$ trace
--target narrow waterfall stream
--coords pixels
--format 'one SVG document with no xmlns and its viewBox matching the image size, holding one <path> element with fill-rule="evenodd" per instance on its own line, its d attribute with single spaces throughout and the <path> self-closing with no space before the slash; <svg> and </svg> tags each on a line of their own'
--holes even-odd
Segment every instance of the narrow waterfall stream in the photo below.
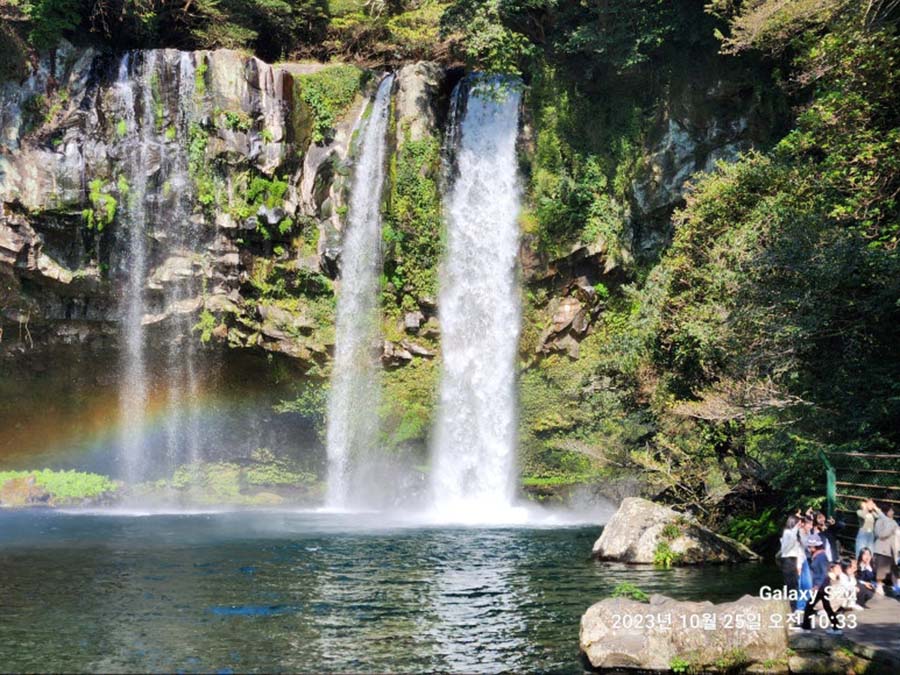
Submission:
<svg viewBox="0 0 900 675">
<path fill-rule="evenodd" d="M 170 471 L 180 463 L 200 460 L 200 429 L 192 404 L 199 391 L 196 338 L 192 333 L 200 294 L 198 274 L 201 233 L 193 218 L 193 190 L 188 168 L 188 130 L 193 112 L 194 67 L 192 53 L 148 50 L 139 61 L 127 52 L 120 62 L 115 90 L 121 116 L 116 133 L 123 171 L 118 177 L 119 191 L 126 193 L 119 206 L 127 233 L 127 246 L 118 272 L 125 278 L 122 311 L 124 343 L 122 354 L 123 384 L 120 395 L 120 431 L 119 471 L 130 484 L 147 479 L 152 470 L 164 468 Z M 164 394 L 166 410 L 163 438 L 149 436 L 148 413 L 154 388 Z M 158 350 L 163 361 L 154 365 L 150 329 L 162 333 L 165 350 Z M 163 260 L 153 259 L 154 245 L 163 253 Z"/>
<path fill-rule="evenodd" d="M 140 86 L 143 82 L 140 76 L 152 68 L 155 62 L 155 52 L 148 52 L 144 64 L 132 63 L 131 53 L 124 54 L 120 63 L 115 89 L 117 108 L 121 110 L 122 117 L 118 124 L 119 145 L 123 152 L 124 181 L 128 183 L 128 198 L 123 206 L 124 222 L 127 232 L 127 257 L 121 261 L 122 271 L 127 277 L 122 313 L 124 344 L 122 385 L 120 389 L 120 429 L 119 469 L 124 479 L 131 483 L 141 480 L 146 459 L 144 430 L 149 391 L 145 354 L 145 333 L 143 320 L 145 313 L 144 285 L 147 267 L 147 178 L 150 147 L 148 132 L 153 126 L 152 112 L 153 107 L 148 100 L 142 100 L 139 105 L 143 115 L 138 117 L 137 97 L 146 94 L 149 99 L 149 90 Z"/>
<path fill-rule="evenodd" d="M 200 428 L 194 403 L 199 395 L 199 375 L 196 361 L 197 339 L 192 330 L 200 292 L 194 270 L 201 263 L 197 245 L 200 238 L 199 228 L 192 217 L 194 192 L 188 166 L 189 127 L 194 111 L 195 66 L 191 52 L 180 52 L 177 63 L 169 67 L 178 78 L 159 78 L 162 96 L 177 96 L 177 117 L 171 121 L 174 136 L 166 145 L 168 160 L 162 190 L 172 202 L 172 209 L 165 222 L 158 225 L 165 228 L 168 249 L 178 262 L 174 267 L 178 275 L 164 286 L 164 303 L 174 314 L 165 324 L 167 400 L 166 431 L 166 456 L 170 465 L 180 460 L 193 463 L 200 460 Z"/>
<path fill-rule="evenodd" d="M 328 403 L 327 428 L 328 482 L 327 505 L 336 508 L 364 505 L 366 500 L 358 483 L 371 463 L 378 446 L 379 368 L 377 357 L 378 317 L 378 288 L 381 263 L 381 202 L 385 171 L 387 131 L 393 75 L 380 82 L 370 115 L 364 122 L 349 203 L 349 214 L 341 258 L 341 279 L 337 306 L 335 355 Z"/>
<path fill-rule="evenodd" d="M 438 416 L 433 449 L 431 488 L 436 511 L 453 518 L 478 519 L 501 514 L 513 504 L 516 433 L 516 354 L 520 325 L 520 306 L 515 274 L 519 240 L 517 217 L 521 203 L 515 152 L 520 94 L 518 85 L 470 76 L 457 85 L 449 139 L 455 146 L 455 171 L 445 203 L 448 224 L 447 251 L 442 271 L 439 299 L 443 362 Z"/>
</svg>

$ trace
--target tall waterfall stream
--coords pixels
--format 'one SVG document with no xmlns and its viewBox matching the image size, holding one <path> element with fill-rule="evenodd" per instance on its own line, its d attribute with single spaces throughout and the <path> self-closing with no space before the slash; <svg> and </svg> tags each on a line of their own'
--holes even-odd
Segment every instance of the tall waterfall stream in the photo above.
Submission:
<svg viewBox="0 0 900 675">
<path fill-rule="evenodd" d="M 162 466 L 170 471 L 181 462 L 197 462 L 201 457 L 200 427 L 193 406 L 200 385 L 196 356 L 196 335 L 191 334 L 200 283 L 193 271 L 199 263 L 199 231 L 192 218 L 192 183 L 188 169 L 188 129 L 193 111 L 194 65 L 191 52 L 181 52 L 171 59 L 166 52 L 151 50 L 122 56 L 114 89 L 120 114 L 118 146 L 123 158 L 120 184 L 126 187 L 127 197 L 121 207 L 127 230 L 127 255 L 121 260 L 119 273 L 127 278 L 122 306 L 124 379 L 120 392 L 121 428 L 119 448 L 119 471 L 131 484 L 145 479 Z M 154 446 L 147 434 L 153 386 L 164 392 L 166 409 L 164 437 Z M 164 320 L 165 358 L 163 368 L 150 370 L 148 355 L 151 349 L 148 325 Z M 172 264 L 165 266 L 175 278 L 150 279 L 152 244 L 157 239 L 165 241 Z M 157 114 L 161 97 L 177 97 L 178 109 L 167 134 Z M 147 289 L 163 289 L 160 306 L 149 298 Z M 171 207 L 164 211 L 160 206 L 166 198 Z"/>
<path fill-rule="evenodd" d="M 432 458 L 431 487 L 436 511 L 453 518 L 478 519 L 509 509 L 513 501 L 516 434 L 516 355 L 520 324 L 520 311 L 516 272 L 519 237 L 517 219 L 520 203 L 515 146 L 517 136 L 520 93 L 517 86 L 475 76 L 461 81 L 454 95 L 454 113 L 451 120 L 450 139 L 455 145 L 455 171 L 444 205 L 448 225 L 446 257 L 443 266 L 439 299 L 443 362 L 439 408 Z"/>
<path fill-rule="evenodd" d="M 378 407 L 380 383 L 377 357 L 379 276 L 381 269 L 381 201 L 385 170 L 387 132 L 393 76 L 387 76 L 380 84 L 369 116 L 363 123 L 360 148 L 349 202 L 349 215 L 342 253 L 341 278 L 337 309 L 336 344 L 327 419 L 328 483 L 327 505 L 338 508 L 366 505 L 361 482 L 378 453 Z"/>
</svg>

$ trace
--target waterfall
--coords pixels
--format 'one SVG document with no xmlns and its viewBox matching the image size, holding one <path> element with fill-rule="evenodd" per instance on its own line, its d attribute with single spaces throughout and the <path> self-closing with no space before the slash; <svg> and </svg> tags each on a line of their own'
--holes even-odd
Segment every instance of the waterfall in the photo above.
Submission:
<svg viewBox="0 0 900 675">
<path fill-rule="evenodd" d="M 335 353 L 328 404 L 327 427 L 328 482 L 327 505 L 342 508 L 363 503 L 357 482 L 378 445 L 379 368 L 378 361 L 378 298 L 381 261 L 381 203 L 386 161 L 386 139 L 393 75 L 385 78 L 379 86 L 369 117 L 364 121 L 360 136 L 361 140 L 349 202 L 349 214 L 341 256 L 341 277 L 337 305 Z"/>
<path fill-rule="evenodd" d="M 132 64 L 131 54 L 125 53 L 120 63 L 115 87 L 116 107 L 123 116 L 119 123 L 125 127 L 119 143 L 124 153 L 121 164 L 129 186 L 127 198 L 123 200 L 121 222 L 127 233 L 127 254 L 122 263 L 123 272 L 127 275 L 122 319 L 124 343 L 124 358 L 122 384 L 120 388 L 120 450 L 119 459 L 121 475 L 130 483 L 143 478 L 146 457 L 144 446 L 144 424 L 149 390 L 144 346 L 145 334 L 143 319 L 146 312 L 144 288 L 147 265 L 147 183 L 149 144 L 144 129 L 152 125 L 152 107 L 146 99 L 141 101 L 142 117 L 138 118 L 136 100 L 136 77 L 130 72 Z M 155 52 L 148 52 L 144 68 L 152 66 L 155 61 Z"/>
<path fill-rule="evenodd" d="M 199 224 L 194 221 L 192 181 L 188 169 L 188 128 L 193 115 L 194 64 L 191 53 L 151 50 L 122 56 L 114 89 L 116 112 L 121 115 L 117 128 L 121 173 L 118 179 L 128 185 L 125 195 L 120 188 L 119 221 L 126 235 L 126 250 L 119 264 L 119 273 L 124 277 L 122 307 L 123 358 L 120 397 L 120 431 L 119 467 L 121 476 L 131 484 L 148 478 L 153 470 L 172 471 L 179 462 L 200 460 L 200 429 L 193 403 L 199 393 L 196 338 L 192 333 L 200 294 L 196 270 L 200 264 L 202 238 Z M 165 393 L 166 409 L 163 439 L 150 438 L 147 422 L 151 391 L 156 388 Z M 161 262 L 152 256 L 151 243 L 159 242 Z M 152 350 L 150 344 L 163 344 L 163 349 Z"/>
<path fill-rule="evenodd" d="M 199 261 L 198 242 L 201 238 L 198 225 L 192 220 L 193 202 L 192 180 L 189 173 L 188 144 L 190 122 L 194 111 L 194 64 L 191 52 L 180 52 L 177 66 L 177 116 L 171 121 L 175 139 L 165 145 L 170 159 L 167 165 L 166 183 L 173 203 L 171 214 L 159 225 L 166 228 L 168 251 L 188 263 L 181 266 L 181 273 L 165 286 L 164 299 L 165 306 L 173 311 L 173 315 L 165 324 L 167 406 L 166 441 L 166 457 L 171 465 L 180 459 L 192 463 L 200 460 L 200 428 L 194 403 L 199 393 L 199 385 L 196 360 L 197 338 L 192 333 L 192 327 L 195 322 L 193 299 L 199 297 L 199 290 L 193 272 Z M 160 78 L 165 83 L 169 78 Z"/>
<path fill-rule="evenodd" d="M 443 357 L 438 415 L 432 455 L 431 488 L 436 511 L 454 518 L 477 519 L 494 516 L 513 504 L 516 434 L 516 357 L 520 325 L 520 309 L 516 272 L 519 237 L 517 218 L 520 206 L 516 153 L 520 92 L 518 83 L 470 75 L 457 86 L 449 136 L 455 167 L 445 202 L 448 229 L 446 258 L 441 271 L 439 305 Z"/>
</svg>

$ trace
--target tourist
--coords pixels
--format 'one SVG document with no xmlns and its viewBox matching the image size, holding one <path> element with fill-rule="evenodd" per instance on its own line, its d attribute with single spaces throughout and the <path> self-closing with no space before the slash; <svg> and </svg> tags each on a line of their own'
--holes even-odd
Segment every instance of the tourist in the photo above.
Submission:
<svg viewBox="0 0 900 675">
<path fill-rule="evenodd" d="M 896 581 L 894 572 L 897 558 L 897 551 L 895 537 L 898 526 L 894 518 L 894 510 L 892 505 L 887 505 L 882 511 L 882 515 L 876 519 L 874 529 L 875 540 L 874 549 L 874 566 L 876 586 L 875 592 L 884 595 L 883 585 L 885 581 Z"/>
<path fill-rule="evenodd" d="M 813 530 L 813 522 L 812 518 L 808 516 L 804 516 L 800 524 L 798 535 L 801 547 L 804 552 L 799 580 L 799 589 L 801 593 L 797 603 L 797 610 L 802 613 L 806 606 L 810 598 L 809 594 L 813 588 L 811 571 L 809 563 L 810 556 L 808 546 L 808 539 Z M 797 624 L 802 619 L 799 614 L 796 618 Z"/>
<path fill-rule="evenodd" d="M 822 511 L 816 511 L 813 513 L 814 523 L 814 531 L 819 534 L 823 541 L 825 548 L 826 557 L 829 562 L 836 562 L 840 559 L 841 551 L 841 547 L 837 535 L 837 529 L 842 525 L 837 525 L 833 517 L 827 517 Z M 811 514 L 811 508 L 806 514 Z"/>
<path fill-rule="evenodd" d="M 810 547 L 814 549 L 812 567 L 814 590 L 815 594 L 812 601 L 808 603 L 804 612 L 801 626 L 804 631 L 812 629 L 811 620 L 816 606 L 821 602 L 831 624 L 827 632 L 833 635 L 842 635 L 843 633 L 838 627 L 838 617 L 831 604 L 832 595 L 836 593 L 834 589 L 838 584 L 840 575 L 840 565 L 836 563 L 829 563 L 826 558 L 824 543 L 819 535 L 813 533 L 809 540 Z"/>
<path fill-rule="evenodd" d="M 841 572 L 838 584 L 839 591 L 837 601 L 832 600 L 832 606 L 835 611 L 846 610 L 856 611 L 864 609 L 863 603 L 859 595 L 859 591 L 856 577 L 857 563 L 855 557 L 848 560 L 842 560 L 840 564 Z"/>
<path fill-rule="evenodd" d="M 798 609 L 796 597 L 799 586 L 799 579 L 805 557 L 805 553 L 799 541 L 799 532 L 801 520 L 798 515 L 790 515 L 787 519 L 781 538 L 781 546 L 779 554 L 784 578 L 785 586 L 789 592 L 794 591 L 790 596 L 790 604 L 792 612 L 796 612 Z"/>
<path fill-rule="evenodd" d="M 868 548 L 863 548 L 857 560 L 856 576 L 857 584 L 857 593 L 858 603 L 865 607 L 867 603 L 875 594 L 875 575 L 872 565 L 872 551 Z"/>
<path fill-rule="evenodd" d="M 874 545 L 874 530 L 875 520 L 882 515 L 881 511 L 872 499 L 860 500 L 860 507 L 856 513 L 860 522 L 855 545 L 855 555 L 858 558 L 863 548 L 867 548 L 871 549 Z"/>
</svg>

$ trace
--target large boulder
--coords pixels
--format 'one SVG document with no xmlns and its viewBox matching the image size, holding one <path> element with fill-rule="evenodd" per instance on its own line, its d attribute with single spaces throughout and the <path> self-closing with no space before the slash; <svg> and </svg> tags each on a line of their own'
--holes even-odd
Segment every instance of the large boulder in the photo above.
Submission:
<svg viewBox="0 0 900 675">
<path fill-rule="evenodd" d="M 582 617 L 580 631 L 580 648 L 584 658 L 595 669 L 630 668 L 667 671 L 678 668 L 690 668 L 690 672 L 700 672 L 709 669 L 720 671 L 739 668 L 744 672 L 753 664 L 763 664 L 776 670 L 773 664 L 785 664 L 779 669 L 786 672 L 788 637 L 784 618 L 789 612 L 788 602 L 747 596 L 733 602 L 720 604 L 679 601 L 655 594 L 648 604 L 624 598 L 607 598 L 591 606 Z"/>
<path fill-rule="evenodd" d="M 405 140 L 402 135 L 408 133 L 408 141 L 418 141 L 435 134 L 437 126 L 437 106 L 445 73 L 444 69 L 435 63 L 422 61 L 414 64 L 407 64 L 400 69 L 397 75 L 395 106 L 398 124 L 398 143 Z"/>
<path fill-rule="evenodd" d="M 594 544 L 593 553 L 598 559 L 643 564 L 659 562 L 658 558 L 665 557 L 667 564 L 689 564 L 737 562 L 759 560 L 759 556 L 739 542 L 715 533 L 699 524 L 695 520 L 668 507 L 641 498 L 634 497 L 623 500 L 618 510 L 604 528 L 600 537 Z"/>
</svg>

